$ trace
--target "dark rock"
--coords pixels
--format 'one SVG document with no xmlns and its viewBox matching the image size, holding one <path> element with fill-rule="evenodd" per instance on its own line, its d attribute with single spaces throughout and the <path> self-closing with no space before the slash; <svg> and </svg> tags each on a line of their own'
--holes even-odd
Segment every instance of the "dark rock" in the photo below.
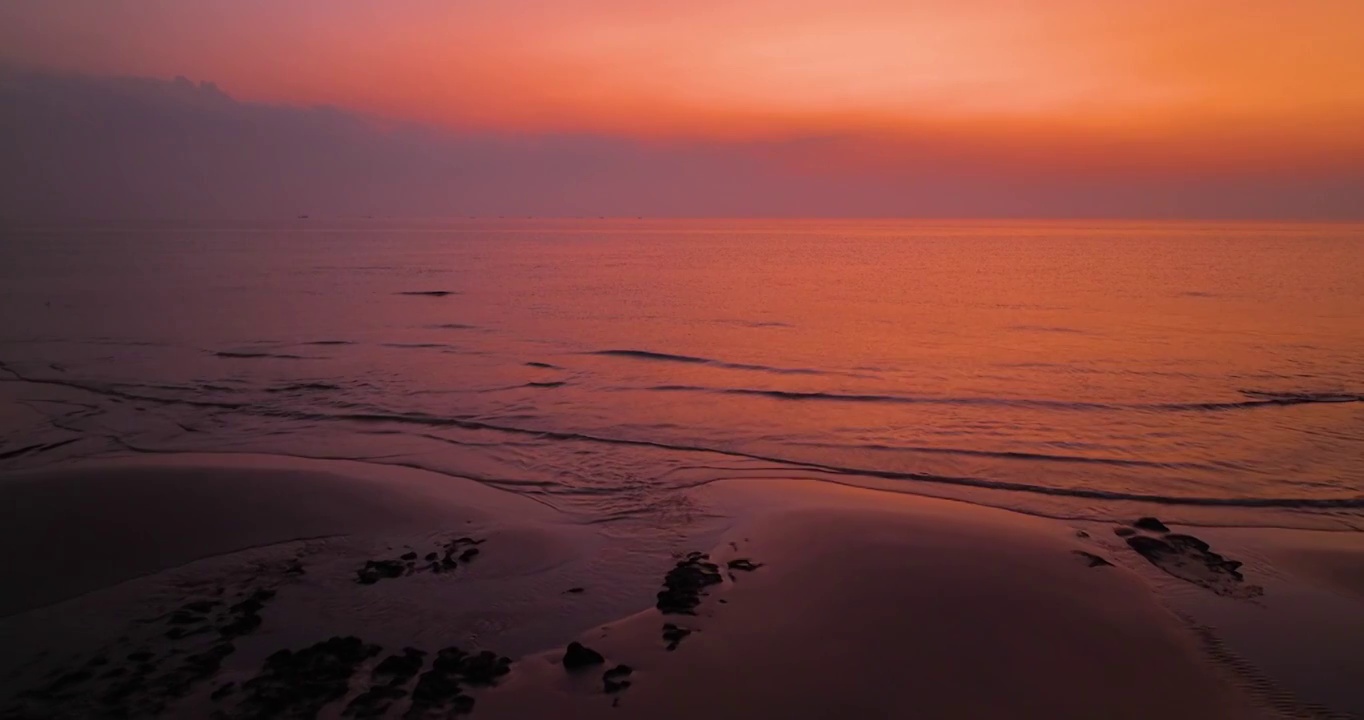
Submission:
<svg viewBox="0 0 1364 720">
<path fill-rule="evenodd" d="M 1077 538 L 1085 539 L 1090 537 L 1089 533 L 1083 530 L 1077 530 L 1075 534 Z"/>
<path fill-rule="evenodd" d="M 357 637 L 334 637 L 298 651 L 282 650 L 271 655 L 266 661 L 261 673 L 244 684 L 240 710 L 248 717 L 313 717 L 326 705 L 344 697 L 349 689 L 349 679 L 361 664 L 381 650 L 378 646 L 367 645 Z"/>
<path fill-rule="evenodd" d="M 1169 543 L 1161 539 L 1145 536 L 1135 535 L 1127 538 L 1127 542 L 1130 547 L 1145 557 L 1158 556 L 1174 552 L 1174 547 Z"/>
<path fill-rule="evenodd" d="M 567 590 L 566 593 L 573 594 L 580 594 L 585 592 L 585 588 L 581 587 L 572 587 Z"/>
<path fill-rule="evenodd" d="M 451 668 L 438 657 L 438 663 L 433 665 L 432 669 L 421 675 L 412 693 L 412 703 L 405 718 L 420 718 L 432 716 L 443 710 L 447 710 L 451 713 L 467 712 L 472 706 L 472 699 L 465 701 L 456 668 Z"/>
<path fill-rule="evenodd" d="M 225 683 L 213 691 L 210 695 L 210 699 L 215 701 L 220 700 L 236 691 L 236 683 L 231 681 Z"/>
<path fill-rule="evenodd" d="M 1173 576 L 1208 589 L 1217 594 L 1231 597 L 1250 598 L 1263 594 L 1263 587 L 1245 583 L 1241 572 L 1242 562 L 1228 559 L 1213 551 L 1207 543 L 1195 537 L 1181 534 L 1168 534 L 1161 538 L 1137 535 L 1127 538 L 1127 543 L 1132 549 L 1162 570 Z"/>
<path fill-rule="evenodd" d="M 368 718 L 383 718 L 394 704 L 408 695 L 407 691 L 399 687 L 384 685 L 375 685 L 356 697 L 347 705 L 342 714 L 347 717 Z"/>
<path fill-rule="evenodd" d="M 750 572 L 762 567 L 762 564 L 753 562 L 747 558 L 741 558 L 732 560 L 727 563 L 727 567 L 732 570 L 750 571 Z"/>
<path fill-rule="evenodd" d="M 662 630 L 662 639 L 667 643 L 666 650 L 673 651 L 679 646 L 680 642 L 693 632 L 691 629 L 681 627 L 672 623 L 664 623 Z"/>
<path fill-rule="evenodd" d="M 471 547 L 462 552 L 459 557 L 459 560 L 463 562 L 469 562 L 474 557 L 478 555 L 481 551 L 476 547 Z"/>
<path fill-rule="evenodd" d="M 627 676 L 633 673 L 633 669 L 630 665 L 620 664 L 608 670 L 603 674 L 603 679 L 612 679 Z"/>
<path fill-rule="evenodd" d="M 366 561 L 364 568 L 357 571 L 357 582 L 361 584 L 373 584 L 382 579 L 391 579 L 401 577 L 406 569 L 404 564 L 395 560 L 372 561 Z"/>
<path fill-rule="evenodd" d="M 274 590 L 262 589 L 256 589 L 247 598 L 229 607 L 231 612 L 244 615 L 253 615 L 260 612 L 268 601 L 272 599 L 276 594 Z"/>
<path fill-rule="evenodd" d="M 664 614 L 693 614 L 706 587 L 723 582 L 718 566 L 710 562 L 707 555 L 694 551 L 673 567 L 664 578 L 664 587 L 657 595 L 656 607 Z"/>
<path fill-rule="evenodd" d="M 234 615 L 224 625 L 218 626 L 218 634 L 225 638 L 233 638 L 255 632 L 256 627 L 261 627 L 261 611 L 265 609 L 265 604 L 274 598 L 274 590 L 255 589 L 246 598 L 228 608 Z"/>
<path fill-rule="evenodd" d="M 404 685 L 419 673 L 424 661 L 425 652 L 411 648 L 405 648 L 401 654 L 393 655 L 386 658 L 375 667 L 371 674 L 372 682 L 376 684 L 399 686 Z"/>
<path fill-rule="evenodd" d="M 305 570 L 300 560 L 295 559 L 290 561 L 285 570 L 285 574 L 293 576 L 305 574 Z"/>
<path fill-rule="evenodd" d="M 1097 555 L 1084 551 L 1076 550 L 1075 553 L 1083 558 L 1085 558 L 1089 567 L 1112 566 L 1112 563 Z"/>
<path fill-rule="evenodd" d="M 219 634 L 225 638 L 233 638 L 248 634 L 255 631 L 262 623 L 261 617 L 256 613 L 238 615 L 236 618 L 218 628 Z"/>
<path fill-rule="evenodd" d="M 433 669 L 446 673 L 453 674 L 457 674 L 463 662 L 468 655 L 464 651 L 457 647 L 452 646 L 439 650 L 433 664 Z"/>
<path fill-rule="evenodd" d="M 416 552 L 410 551 L 405 553 L 400 556 L 400 559 L 406 561 L 415 561 L 418 556 Z"/>
<path fill-rule="evenodd" d="M 430 552 L 425 555 L 424 559 L 429 562 L 432 562 L 437 560 L 439 556 L 436 552 Z"/>
<path fill-rule="evenodd" d="M 1156 518 L 1147 516 L 1140 518 L 1133 523 L 1133 527 L 1144 530 L 1164 533 L 1170 531 L 1166 525 Z"/>
<path fill-rule="evenodd" d="M 1134 530 L 1130 528 L 1124 527 L 1116 527 L 1113 531 L 1116 536 L 1121 537 L 1129 537 L 1136 534 Z"/>
<path fill-rule="evenodd" d="M 494 684 L 496 680 L 510 672 L 510 658 L 501 657 L 490 651 L 485 650 L 476 655 L 466 657 L 458 670 L 466 683 L 477 686 L 485 686 Z"/>
<path fill-rule="evenodd" d="M 186 625 L 195 624 L 205 621 L 204 617 L 182 610 L 175 610 L 169 617 L 167 621 L 169 625 Z"/>
<path fill-rule="evenodd" d="M 594 665 L 604 664 L 605 659 L 601 654 L 575 641 L 569 644 L 563 657 L 562 662 L 565 668 L 571 671 Z"/>
<path fill-rule="evenodd" d="M 61 675 L 48 686 L 47 692 L 55 692 L 72 686 L 81 684 L 93 677 L 93 675 L 89 670 L 83 669 L 71 671 Z"/>
<path fill-rule="evenodd" d="M 145 683 L 142 676 L 135 675 L 131 677 L 111 685 L 99 696 L 100 701 L 106 705 L 117 706 L 124 704 L 131 698 L 144 691 Z"/>
<path fill-rule="evenodd" d="M 1210 546 L 1205 542 L 1195 537 L 1181 534 L 1171 534 L 1164 537 L 1167 542 L 1176 547 L 1192 549 L 1202 552 L 1206 552 L 1210 550 Z"/>
</svg>

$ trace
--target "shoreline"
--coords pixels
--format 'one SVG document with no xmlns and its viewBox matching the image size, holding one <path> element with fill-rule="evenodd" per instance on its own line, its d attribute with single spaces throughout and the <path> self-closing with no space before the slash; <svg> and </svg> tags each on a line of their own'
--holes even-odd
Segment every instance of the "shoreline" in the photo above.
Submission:
<svg viewBox="0 0 1364 720">
<path fill-rule="evenodd" d="M 1028 706 L 1045 716 L 1277 717 L 1292 712 L 1364 712 L 1364 698 L 1345 675 L 1358 655 L 1335 620 L 1364 606 L 1363 541 L 1349 532 L 1198 527 L 1192 531 L 1210 550 L 1181 545 L 1182 529 L 1134 534 L 1178 546 L 1174 556 L 1140 553 L 1109 522 L 1055 520 L 957 501 L 803 480 L 720 480 L 685 492 L 685 520 L 650 532 L 584 524 L 527 497 L 425 471 L 333 461 L 205 455 L 112 461 L 0 476 L 17 591 L 6 591 L 0 638 L 14 655 L 0 673 L 0 709 L 17 700 L 34 716 L 95 709 L 128 672 L 158 690 L 126 692 L 124 707 L 188 716 L 220 711 L 245 718 L 279 699 L 276 653 L 358 635 L 361 646 L 323 648 L 351 664 L 339 698 L 317 705 L 322 717 L 335 717 L 364 696 L 387 717 L 402 717 L 412 696 L 436 698 L 431 713 L 452 711 L 469 697 L 478 716 L 512 717 L 551 712 L 569 717 L 680 717 L 770 712 L 810 718 L 842 706 L 868 717 L 916 711 L 927 717 L 986 716 Z M 691 564 L 715 563 L 719 580 L 702 586 L 692 616 L 647 608 L 690 551 L 707 554 Z M 575 639 L 606 655 L 606 666 L 568 674 L 561 665 L 565 645 Z M 1336 663 L 1334 676 L 1263 661 L 1275 653 L 1293 659 L 1316 653 Z M 374 672 L 391 657 L 423 660 L 396 686 Z M 491 670 L 441 651 L 494 652 Z M 682 635 L 671 652 L 661 634 L 670 621 Z M 1316 614 L 1297 640 L 1281 629 Z M 606 684 L 601 676 L 618 665 L 631 667 Z M 123 658 L 153 652 L 153 667 Z M 101 480 L 107 493 L 85 492 Z"/>
</svg>

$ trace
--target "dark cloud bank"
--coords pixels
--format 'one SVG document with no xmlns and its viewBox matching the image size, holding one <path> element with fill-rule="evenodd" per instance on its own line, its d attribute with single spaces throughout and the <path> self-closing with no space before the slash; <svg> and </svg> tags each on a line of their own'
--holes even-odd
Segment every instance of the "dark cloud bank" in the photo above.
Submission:
<svg viewBox="0 0 1364 720">
<path fill-rule="evenodd" d="M 702 216 L 1163 217 L 1344 219 L 1364 217 L 1364 171 L 1344 175 L 1181 178 L 1152 176 L 1123 179 L 1120 173 L 1090 176 L 1029 173 L 1027 168 L 1002 169 L 985 158 L 964 159 L 928 148 L 890 172 L 823 168 L 809 159 L 841 142 L 837 137 L 763 143 L 682 142 L 654 143 L 605 136 L 476 134 L 384 123 L 333 108 L 308 108 L 239 102 L 209 83 L 133 78 L 100 78 L 0 66 L 0 217 L 7 220 L 284 218 L 306 213 L 316 216 L 597 215 Z"/>
</svg>

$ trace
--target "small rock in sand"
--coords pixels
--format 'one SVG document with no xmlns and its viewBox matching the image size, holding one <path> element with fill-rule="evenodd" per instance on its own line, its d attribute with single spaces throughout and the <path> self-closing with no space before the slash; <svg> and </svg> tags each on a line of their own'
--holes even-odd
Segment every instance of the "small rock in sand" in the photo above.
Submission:
<svg viewBox="0 0 1364 720">
<path fill-rule="evenodd" d="M 601 654 L 575 641 L 569 644 L 562 659 L 562 663 L 566 669 L 571 671 L 594 665 L 604 664 L 605 659 Z"/>
<path fill-rule="evenodd" d="M 1112 563 L 1097 555 L 1084 551 L 1076 550 L 1075 553 L 1083 558 L 1085 558 L 1089 567 L 1093 567 L 1112 566 Z"/>
<path fill-rule="evenodd" d="M 630 675 L 634 671 L 630 666 L 622 664 L 608 670 L 603 675 L 604 692 L 611 694 L 621 691 L 627 688 L 631 685 L 631 681 L 622 679 Z"/>
<path fill-rule="evenodd" d="M 682 640 L 693 632 L 691 629 L 678 626 L 672 623 L 664 623 L 662 630 L 662 639 L 667 643 L 666 650 L 671 651 L 676 649 Z"/>
</svg>

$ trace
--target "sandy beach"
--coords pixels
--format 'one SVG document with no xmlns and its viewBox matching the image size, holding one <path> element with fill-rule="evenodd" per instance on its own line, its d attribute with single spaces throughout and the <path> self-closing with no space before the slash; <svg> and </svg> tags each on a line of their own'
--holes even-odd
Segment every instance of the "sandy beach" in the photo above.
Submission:
<svg viewBox="0 0 1364 720">
<path fill-rule="evenodd" d="M 692 531 L 622 548 L 618 539 L 525 497 L 417 470 L 250 456 L 115 461 L 0 478 L 8 574 L 0 623 L 5 717 L 443 717 L 467 713 L 490 718 L 892 717 L 1189 718 L 1350 717 L 1364 706 L 1359 674 L 1364 621 L 1359 538 L 1346 533 L 1079 525 L 961 503 L 798 480 L 719 481 L 688 492 L 698 517 Z"/>
</svg>

